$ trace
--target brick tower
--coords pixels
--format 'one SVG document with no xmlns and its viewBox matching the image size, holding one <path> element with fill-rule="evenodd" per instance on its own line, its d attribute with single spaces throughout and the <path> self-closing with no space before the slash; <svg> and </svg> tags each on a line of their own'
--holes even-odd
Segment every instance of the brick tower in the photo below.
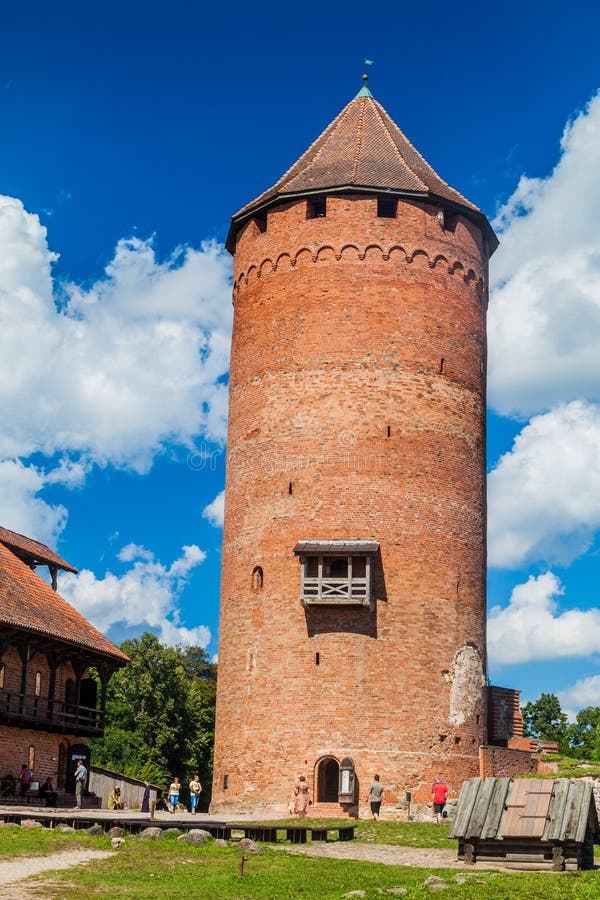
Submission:
<svg viewBox="0 0 600 900">
<path fill-rule="evenodd" d="M 234 326 L 232 346 L 214 779 L 212 810 L 285 812 L 295 777 L 306 774 L 317 811 L 354 810 L 376 771 L 389 792 L 428 800 L 438 771 L 455 791 L 463 779 L 478 775 L 478 750 L 485 741 L 485 453 L 486 317 L 488 260 L 498 241 L 482 212 L 438 177 L 366 88 L 361 90 L 280 181 L 234 216 L 227 245 L 234 256 Z"/>
</svg>

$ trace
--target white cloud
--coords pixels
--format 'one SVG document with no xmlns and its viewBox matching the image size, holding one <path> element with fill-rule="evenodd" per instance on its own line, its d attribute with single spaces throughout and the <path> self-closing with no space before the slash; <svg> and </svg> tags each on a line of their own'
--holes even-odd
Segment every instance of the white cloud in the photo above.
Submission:
<svg viewBox="0 0 600 900">
<path fill-rule="evenodd" d="M 48 249 L 47 233 L 36 215 L 27 212 L 20 200 L 0 195 L 0 497 L 3 524 L 55 545 L 68 517 L 64 506 L 53 507 L 38 496 L 45 486 L 58 483 L 71 487 L 82 484 L 92 464 L 112 465 L 144 473 L 168 446 L 179 445 L 194 449 L 198 437 L 222 443 L 226 434 L 228 356 L 231 322 L 230 261 L 221 246 L 207 241 L 198 249 L 180 248 L 164 261 L 158 261 L 151 240 L 121 239 L 103 277 L 87 289 L 72 283 L 54 284 L 50 267 L 58 256 Z M 46 464 L 37 457 L 35 466 L 26 464 L 34 452 L 47 458 Z"/>
<path fill-rule="evenodd" d="M 594 675 L 579 680 L 570 687 L 562 691 L 557 694 L 563 710 L 568 711 L 579 710 L 588 706 L 600 706 L 600 675 Z M 575 718 L 571 713 L 568 718 Z"/>
<path fill-rule="evenodd" d="M 37 451 L 49 456 L 65 452 L 95 461 L 147 472 L 155 456 L 171 443 L 192 447 L 199 434 L 217 442 L 225 438 L 227 391 L 221 380 L 227 374 L 231 310 L 229 279 L 231 265 L 222 247 L 213 243 L 178 250 L 165 262 L 158 261 L 151 240 L 121 239 L 103 277 L 88 289 L 70 283 L 54 287 L 50 270 L 54 256 L 47 248 L 46 233 L 37 216 L 27 213 L 19 200 L 0 196 L 0 415 L 4 426 L 0 435 L 0 457 L 26 457 Z"/>
<path fill-rule="evenodd" d="M 600 93 L 566 126 L 562 139 L 560 160 L 549 177 L 542 179 L 522 177 L 514 194 L 500 211 L 494 224 L 500 231 L 501 245 L 491 261 L 491 298 L 489 314 L 489 402 L 500 414 L 527 416 L 573 399 L 600 400 L 600 183 Z"/>
<path fill-rule="evenodd" d="M 214 500 L 203 509 L 202 516 L 208 520 L 213 527 L 223 527 L 224 517 L 224 504 L 225 492 L 221 491 L 214 499 Z"/>
<path fill-rule="evenodd" d="M 600 609 L 594 608 L 586 610 L 572 609 L 560 612 L 557 600 L 564 592 L 561 582 L 551 571 L 535 577 L 531 575 L 527 582 L 516 586 L 512 592 L 508 606 L 504 608 L 497 606 L 491 609 L 488 618 L 488 650 L 491 661 L 496 665 L 522 663 L 545 659 L 584 656 L 597 652 L 600 642 Z"/>
<path fill-rule="evenodd" d="M 64 574 L 59 577 L 59 593 L 102 632 L 106 633 L 113 625 L 137 626 L 157 632 L 161 641 L 173 646 L 177 644 L 207 646 L 211 639 L 210 629 L 202 625 L 189 628 L 181 625 L 178 598 L 192 570 L 204 561 L 205 553 L 194 545 L 184 547 L 182 556 L 167 567 L 154 559 L 154 554 L 139 545 L 129 544 L 118 553 L 121 560 L 134 563 L 123 576 L 118 576 L 109 571 L 100 579 L 90 570 L 82 570 L 78 575 Z"/>
<path fill-rule="evenodd" d="M 581 401 L 575 401 L 543 415 L 534 417 L 516 438 L 512 449 L 502 457 L 488 478 L 488 559 L 491 566 L 515 567 L 528 560 L 540 559 L 553 560 L 565 564 L 588 549 L 600 524 L 600 406 Z"/>
<path fill-rule="evenodd" d="M 150 562 L 154 560 L 154 553 L 141 546 L 134 543 L 129 543 L 121 549 L 117 555 L 118 559 L 124 562 L 130 562 L 136 559 Z"/>
<path fill-rule="evenodd" d="M 27 466 L 17 460 L 0 460 L 0 507 L 2 511 L 2 525 L 22 534 L 35 537 L 39 541 L 54 546 L 67 521 L 67 509 L 61 505 L 51 506 L 38 496 L 49 480 L 42 470 L 32 465 Z"/>
</svg>

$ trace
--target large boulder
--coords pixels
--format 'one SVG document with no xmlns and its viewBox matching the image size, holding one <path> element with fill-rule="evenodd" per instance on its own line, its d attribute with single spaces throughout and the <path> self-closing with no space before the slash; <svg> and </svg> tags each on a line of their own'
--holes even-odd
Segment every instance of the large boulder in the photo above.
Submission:
<svg viewBox="0 0 600 900">
<path fill-rule="evenodd" d="M 197 845 L 203 845 L 207 843 L 211 836 L 209 833 L 200 829 L 193 829 L 188 832 L 179 836 L 178 841 L 191 843 Z"/>
<path fill-rule="evenodd" d="M 152 840 L 159 840 L 164 839 L 164 835 L 162 829 L 158 827 L 149 827 L 142 830 L 138 838 L 143 841 Z"/>
<path fill-rule="evenodd" d="M 260 847 L 255 841 L 249 838 L 242 838 L 238 843 L 238 848 L 244 852 L 257 853 L 264 853 L 264 848 Z"/>
</svg>

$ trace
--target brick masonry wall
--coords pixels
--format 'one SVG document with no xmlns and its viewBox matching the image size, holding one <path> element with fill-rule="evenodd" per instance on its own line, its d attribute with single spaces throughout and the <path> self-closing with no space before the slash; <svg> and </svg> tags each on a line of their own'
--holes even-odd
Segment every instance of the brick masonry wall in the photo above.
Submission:
<svg viewBox="0 0 600 900">
<path fill-rule="evenodd" d="M 0 777 L 10 774 L 18 777 L 23 763 L 28 764 L 30 747 L 34 748 L 35 757 L 34 772 L 36 780 L 42 781 L 51 776 L 55 785 L 57 784 L 59 753 L 59 748 L 62 743 L 66 753 L 71 745 L 83 743 L 81 739 L 73 735 L 64 735 L 0 725 Z"/>
<path fill-rule="evenodd" d="M 500 747 L 482 746 L 480 753 L 480 777 L 510 777 L 527 774 L 536 773 L 538 769 L 536 759 L 528 751 Z"/>
<path fill-rule="evenodd" d="M 0 778 L 10 773 L 17 776 L 23 763 L 28 764 L 32 747 L 35 761 L 34 768 L 35 779 L 40 781 L 45 780 L 49 774 L 57 785 L 59 759 L 59 749 L 62 743 L 66 755 L 70 745 L 84 743 L 80 737 L 4 725 L 0 725 Z M 40 672 L 40 714 L 45 717 L 50 675 L 50 667 L 45 653 L 36 653 L 30 662 L 28 669 L 26 693 L 32 697 L 35 695 L 36 673 Z M 9 693 L 19 694 L 21 689 L 22 662 L 16 647 L 12 644 L 3 652 L 4 679 L 3 696 Z M 65 689 L 67 680 L 76 678 L 70 660 L 57 667 L 55 683 L 55 702 L 60 705 L 65 699 Z"/>
<path fill-rule="evenodd" d="M 401 201 L 396 219 L 378 218 L 375 196 L 328 196 L 326 219 L 307 219 L 304 199 L 270 211 L 265 233 L 251 221 L 240 234 L 235 252 L 233 334 L 223 560 L 213 810 L 286 806 L 293 778 L 304 771 L 315 788 L 320 759 L 352 757 L 363 793 L 376 771 L 391 791 L 429 800 L 433 780 L 440 773 L 457 796 L 462 780 L 479 774 L 479 745 L 485 741 L 485 315 L 487 292 L 487 253 L 478 229 L 460 216 L 452 232 L 440 226 L 435 206 Z M 375 566 L 371 608 L 303 608 L 300 602 L 300 565 L 292 550 L 297 540 L 374 539 L 382 545 Z M 252 570 L 258 564 L 264 571 L 263 588 L 252 588 Z"/>
</svg>

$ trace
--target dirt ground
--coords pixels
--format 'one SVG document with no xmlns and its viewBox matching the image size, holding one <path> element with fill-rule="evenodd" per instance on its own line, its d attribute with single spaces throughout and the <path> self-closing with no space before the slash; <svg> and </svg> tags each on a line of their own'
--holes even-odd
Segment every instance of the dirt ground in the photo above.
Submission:
<svg viewBox="0 0 600 900">
<path fill-rule="evenodd" d="M 28 900 L 40 895 L 34 880 L 24 885 L 24 880 L 33 876 L 49 870 L 65 869 L 80 865 L 112 855 L 110 851 L 94 850 L 76 850 L 60 852 L 41 857 L 20 857 L 19 859 L 0 862 L 0 900 Z"/>
</svg>

